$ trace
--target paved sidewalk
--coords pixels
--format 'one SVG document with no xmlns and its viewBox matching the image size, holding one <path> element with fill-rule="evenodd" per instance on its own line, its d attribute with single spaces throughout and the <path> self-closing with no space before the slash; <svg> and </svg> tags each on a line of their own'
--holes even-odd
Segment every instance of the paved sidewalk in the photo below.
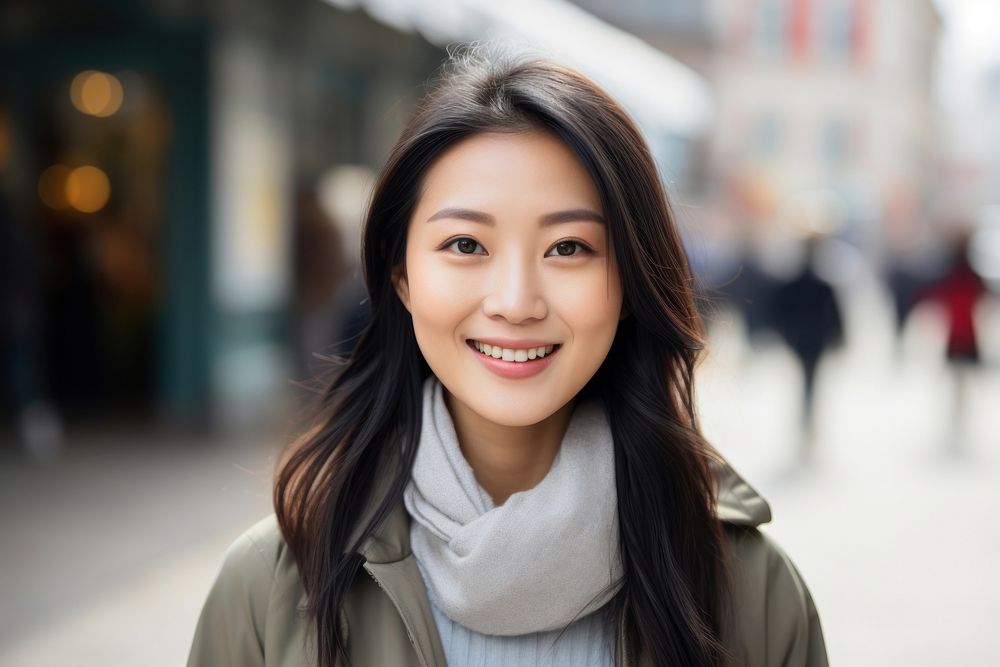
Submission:
<svg viewBox="0 0 1000 667">
<path fill-rule="evenodd" d="M 118 433 L 71 438 L 64 458 L 49 466 L 7 460 L 0 462 L 0 521 L 5 537 L 0 543 L 0 630 L 0 664 L 12 667 L 67 665 L 144 666 L 183 664 L 199 610 L 226 546 L 247 526 L 270 511 L 270 483 L 275 439 L 226 443 Z"/>
</svg>

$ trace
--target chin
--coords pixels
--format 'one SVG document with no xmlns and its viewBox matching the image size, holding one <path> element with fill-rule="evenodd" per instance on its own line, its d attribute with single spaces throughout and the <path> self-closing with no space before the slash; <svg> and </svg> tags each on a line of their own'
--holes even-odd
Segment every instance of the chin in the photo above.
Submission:
<svg viewBox="0 0 1000 667">
<path fill-rule="evenodd" d="M 508 427 L 517 427 L 534 425 L 551 416 L 556 410 L 556 406 L 540 405 L 537 401 L 529 400 L 530 405 L 528 409 L 518 406 L 522 401 L 512 401 L 509 405 L 501 401 L 488 402 L 479 397 L 477 401 L 466 403 L 471 409 L 484 419 L 495 424 Z"/>
</svg>

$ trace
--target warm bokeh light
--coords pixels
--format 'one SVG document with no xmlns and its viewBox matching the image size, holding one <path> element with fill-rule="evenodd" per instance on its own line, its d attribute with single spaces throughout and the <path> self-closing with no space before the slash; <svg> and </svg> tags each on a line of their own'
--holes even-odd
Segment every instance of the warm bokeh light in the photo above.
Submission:
<svg viewBox="0 0 1000 667">
<path fill-rule="evenodd" d="M 112 115 L 120 108 L 123 101 L 123 88 L 119 80 L 114 75 L 94 70 L 85 70 L 77 75 L 73 80 L 70 87 L 70 97 L 74 106 L 83 113 L 99 117 L 106 117 Z"/>
<path fill-rule="evenodd" d="M 57 164 L 47 168 L 41 175 L 38 182 L 38 194 L 43 203 L 50 208 L 61 210 L 68 208 L 70 204 L 67 199 L 66 192 L 67 181 L 72 171 L 71 167 L 61 164 Z"/>
<path fill-rule="evenodd" d="M 105 206 L 110 197 L 110 183 L 106 174 L 99 168 L 87 165 L 73 169 L 66 180 L 65 191 L 65 198 L 74 209 L 86 213 L 94 213 Z"/>
</svg>

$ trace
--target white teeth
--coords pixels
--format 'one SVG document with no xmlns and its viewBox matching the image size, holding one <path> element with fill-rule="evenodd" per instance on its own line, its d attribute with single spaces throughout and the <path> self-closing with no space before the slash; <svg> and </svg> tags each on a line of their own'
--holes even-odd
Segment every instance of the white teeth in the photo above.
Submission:
<svg viewBox="0 0 1000 667">
<path fill-rule="evenodd" d="M 503 348 L 484 343 L 473 341 L 474 347 L 482 353 L 488 356 L 506 361 L 520 362 L 524 362 L 538 358 L 542 358 L 553 351 L 555 346 L 551 345 L 525 349 L 517 349 Z"/>
</svg>

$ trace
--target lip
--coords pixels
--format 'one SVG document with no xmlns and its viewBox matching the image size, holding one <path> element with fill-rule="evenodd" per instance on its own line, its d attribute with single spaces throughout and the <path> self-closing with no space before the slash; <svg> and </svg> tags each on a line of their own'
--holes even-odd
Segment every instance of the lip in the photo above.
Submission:
<svg viewBox="0 0 1000 667">
<path fill-rule="evenodd" d="M 520 379 L 533 376 L 544 370 L 561 349 L 561 345 L 554 348 L 552 352 L 541 358 L 524 362 L 505 361 L 485 355 L 474 347 L 473 341 L 477 340 L 489 344 L 493 344 L 490 339 L 470 339 L 466 341 L 467 347 L 484 365 L 487 369 L 499 376 L 510 379 Z M 528 345 L 522 341 L 517 344 L 527 347 L 534 347 L 530 343 L 535 341 L 527 341 Z M 539 343 L 535 347 L 539 347 L 544 343 Z M 506 340 L 504 339 L 492 339 L 496 340 Z M 549 343 L 555 345 L 559 344 Z"/>
<path fill-rule="evenodd" d="M 473 338 L 467 339 L 467 342 L 474 341 L 504 348 L 515 349 L 523 349 L 535 347 L 534 348 L 552 345 L 559 345 L 559 341 L 547 341 L 540 339 L 524 339 L 502 338 Z"/>
</svg>

